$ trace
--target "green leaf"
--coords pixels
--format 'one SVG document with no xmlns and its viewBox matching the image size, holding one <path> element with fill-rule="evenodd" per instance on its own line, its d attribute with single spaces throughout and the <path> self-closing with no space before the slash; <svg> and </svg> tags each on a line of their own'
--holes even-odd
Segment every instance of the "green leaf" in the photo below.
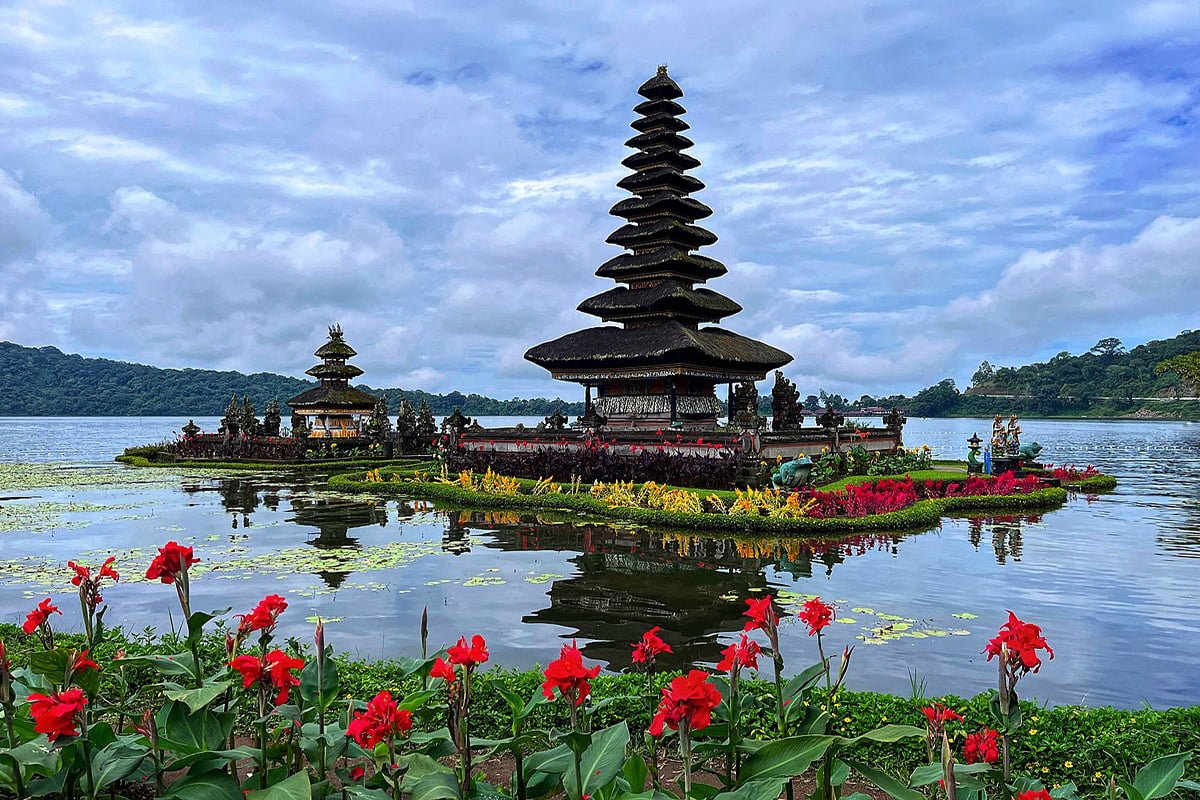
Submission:
<svg viewBox="0 0 1200 800">
<path fill-rule="evenodd" d="M 159 713 L 159 729 L 161 738 L 165 746 L 184 755 L 221 749 L 228 738 L 235 720 L 235 712 L 218 712 L 207 710 L 194 714 L 190 713 L 186 705 L 179 702 L 169 702 Z"/>
<path fill-rule="evenodd" d="M 24 743 L 4 752 L 0 752 L 0 756 L 7 756 L 27 769 L 31 767 L 39 767 L 48 774 L 57 769 L 59 756 L 58 751 L 53 750 L 44 736 L 39 736 L 38 738 Z"/>
<path fill-rule="evenodd" d="M 95 753 L 92 759 L 92 770 L 95 789 L 99 790 L 134 773 L 150 752 L 147 748 L 127 742 L 117 741 L 106 746 Z"/>
<path fill-rule="evenodd" d="M 344 788 L 348 797 L 354 800 L 390 800 L 390 796 L 386 792 L 381 789 L 375 789 L 352 785 Z"/>
<path fill-rule="evenodd" d="M 826 671 L 823 663 L 819 662 L 808 667 L 788 681 L 783 688 L 783 701 L 798 701 L 803 694 L 817 684 Z"/>
<path fill-rule="evenodd" d="M 1155 800 L 1173 791 L 1177 782 L 1183 775 L 1187 763 L 1191 757 L 1191 753 L 1182 752 L 1156 758 L 1137 771 L 1132 783 L 1145 800 Z"/>
<path fill-rule="evenodd" d="M 210 612 L 193 612 L 187 620 L 188 635 L 186 640 L 189 642 L 195 641 L 199 641 L 203 634 L 204 625 L 210 621 L 229 612 L 231 608 L 227 608 L 222 610 Z"/>
<path fill-rule="evenodd" d="M 524 761 L 526 771 L 530 774 L 537 772 L 542 772 L 552 775 L 561 775 L 571 768 L 573 763 L 570 749 L 565 745 L 559 745 L 548 750 L 530 754 Z"/>
<path fill-rule="evenodd" d="M 300 695 L 306 702 L 323 710 L 327 709 L 337 700 L 339 684 L 337 662 L 330 658 L 325 658 L 325 667 L 321 674 L 320 686 L 317 682 L 317 661 L 315 658 L 307 663 L 300 672 Z"/>
<path fill-rule="evenodd" d="M 923 738 L 927 735 L 924 729 L 913 726 L 892 724 L 882 727 L 852 738 L 845 738 L 839 737 L 839 742 L 844 745 L 853 745 L 863 741 L 868 741 L 884 743 L 893 743 L 906 738 Z"/>
<path fill-rule="evenodd" d="M 123 665 L 147 665 L 163 676 L 180 676 L 195 677 L 195 664 L 192 654 L 186 652 L 167 656 L 154 654 L 130 657 L 118 660 L 117 663 Z"/>
<path fill-rule="evenodd" d="M 906 786 L 903 782 L 883 771 L 856 760 L 845 759 L 851 768 L 857 771 L 883 791 L 897 800 L 925 800 L 924 795 Z"/>
<path fill-rule="evenodd" d="M 805 735 L 770 742 L 761 747 L 746 760 L 741 772 L 741 781 L 746 782 L 779 777 L 787 778 L 802 773 L 824 754 L 835 741 L 835 737 L 820 735 Z"/>
<path fill-rule="evenodd" d="M 934 762 L 918 766 L 912 773 L 909 779 L 909 786 L 915 788 L 925 786 L 936 782 L 944 777 L 944 768 L 942 764 Z"/>
<path fill-rule="evenodd" d="M 190 773 L 172 782 L 164 795 L 164 800 L 243 800 L 242 791 L 237 781 L 233 776 L 217 771 L 209 771 L 194 775 Z"/>
<path fill-rule="evenodd" d="M 622 773 L 632 792 L 639 793 L 645 791 L 649 772 L 647 764 L 641 755 L 635 753 L 626 760 L 622 768 Z"/>
<path fill-rule="evenodd" d="M 312 800 L 312 785 L 306 772 L 300 772 L 290 776 L 282 781 L 266 788 L 249 792 L 246 796 L 248 800 Z"/>
<path fill-rule="evenodd" d="M 227 690 L 232 687 L 233 683 L 226 681 L 206 681 L 204 685 L 198 688 L 186 689 L 173 689 L 167 690 L 163 693 L 168 699 L 184 703 L 193 714 L 206 707 L 219 697 Z"/>
<path fill-rule="evenodd" d="M 177 771 L 200 762 L 210 760 L 232 760 L 257 759 L 261 753 L 257 748 L 239 747 L 233 749 L 195 752 L 167 762 L 164 766 L 165 770 L 169 772 Z"/>
<path fill-rule="evenodd" d="M 417 711 L 423 707 L 432 699 L 441 693 L 436 690 L 431 689 L 427 690 L 417 691 L 408 695 L 401 701 L 397 703 L 398 709 L 413 712 Z"/>
<path fill-rule="evenodd" d="M 850 768 L 848 764 L 840 759 L 833 761 L 833 768 L 830 780 L 831 784 L 836 787 L 840 787 L 848 780 L 850 773 Z"/>
<path fill-rule="evenodd" d="M 1128 782 L 1122 779 L 1117 779 L 1116 782 L 1118 786 L 1122 789 L 1130 800 L 1145 800 L 1140 790 Z"/>
<path fill-rule="evenodd" d="M 747 782 L 732 791 L 723 792 L 715 796 L 714 800 L 775 800 L 779 797 L 783 787 L 788 778 L 782 777 L 774 777 Z"/>
<path fill-rule="evenodd" d="M 412 800 L 460 800 L 461 796 L 460 789 L 456 776 L 448 770 L 427 773 L 409 784 L 406 776 L 405 785 L 406 789 L 411 793 Z"/>
<path fill-rule="evenodd" d="M 612 782 L 621 771 L 630 737 L 627 723 L 623 721 L 592 734 L 591 743 L 580 756 L 579 769 L 582 785 L 576 780 L 575 769 L 568 769 L 564 775 L 563 785 L 569 797 L 578 800 L 585 795 L 590 796 L 596 795 L 599 789 Z"/>
<path fill-rule="evenodd" d="M 32 672 L 46 678 L 57 684 L 61 684 L 66 676 L 67 667 L 73 658 L 75 652 L 60 648 L 48 651 L 35 651 L 29 655 L 29 665 Z"/>
<path fill-rule="evenodd" d="M 1200 792 L 1200 783 L 1189 780 L 1179 780 L 1176 784 L 1177 788 L 1187 789 L 1193 791 Z"/>
</svg>

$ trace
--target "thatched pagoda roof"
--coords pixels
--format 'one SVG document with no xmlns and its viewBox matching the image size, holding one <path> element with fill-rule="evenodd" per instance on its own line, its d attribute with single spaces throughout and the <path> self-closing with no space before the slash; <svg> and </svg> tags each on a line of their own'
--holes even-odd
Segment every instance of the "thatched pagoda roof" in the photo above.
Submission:
<svg viewBox="0 0 1200 800">
<path fill-rule="evenodd" d="M 378 398 L 368 393 L 352 387 L 337 387 L 319 386 L 310 389 L 288 400 L 287 403 L 294 411 L 314 407 L 343 409 L 349 412 L 361 412 L 368 413 L 374 409 Z"/>
<path fill-rule="evenodd" d="M 606 321 L 671 315 L 708 322 L 714 322 L 741 311 L 742 307 L 732 300 L 714 291 L 704 288 L 694 288 L 677 280 L 667 279 L 647 287 L 631 288 L 620 286 L 585 300 L 578 306 L 578 310 L 600 317 Z"/>
</svg>

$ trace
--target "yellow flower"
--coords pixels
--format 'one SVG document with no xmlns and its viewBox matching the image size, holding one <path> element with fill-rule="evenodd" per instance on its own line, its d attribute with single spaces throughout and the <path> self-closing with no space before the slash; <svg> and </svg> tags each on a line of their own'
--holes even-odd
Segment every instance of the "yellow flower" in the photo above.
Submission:
<svg viewBox="0 0 1200 800">
<path fill-rule="evenodd" d="M 888 717 L 885 715 L 884 715 L 880 717 L 881 721 L 886 722 L 888 721 Z"/>
<path fill-rule="evenodd" d="M 1031 719 L 1031 721 L 1035 722 L 1039 721 L 1039 717 L 1037 716 L 1032 716 Z"/>
<path fill-rule="evenodd" d="M 1035 735 L 1038 733 L 1038 729 L 1032 727 L 1029 731 L 1030 736 L 1031 735 Z"/>
<path fill-rule="evenodd" d="M 847 716 L 844 718 L 844 722 L 846 723 L 850 723 L 851 721 L 851 717 Z"/>
<path fill-rule="evenodd" d="M 1096 771 L 1093 776 L 1094 779 L 1099 780 L 1103 777 L 1102 773 L 1100 771 Z"/>
<path fill-rule="evenodd" d="M 1064 767 L 1068 769 L 1072 768 L 1073 767 L 1073 763 L 1069 760 L 1064 762 Z"/>
<path fill-rule="evenodd" d="M 1042 773 L 1047 773 L 1049 772 L 1049 768 L 1047 767 L 1042 767 Z"/>
</svg>

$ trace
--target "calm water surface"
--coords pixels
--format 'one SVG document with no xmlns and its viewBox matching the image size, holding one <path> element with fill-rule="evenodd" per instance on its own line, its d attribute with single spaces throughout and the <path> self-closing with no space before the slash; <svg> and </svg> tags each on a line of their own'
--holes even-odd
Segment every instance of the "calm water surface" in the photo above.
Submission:
<svg viewBox="0 0 1200 800">
<path fill-rule="evenodd" d="M 563 517 L 467 512 L 418 501 L 369 503 L 327 492 L 321 479 L 274 474 L 218 475 L 195 469 L 141 470 L 112 464 L 111 457 L 129 444 L 165 439 L 186 420 L 170 418 L 0 418 L 0 621 L 17 622 L 46 593 L 62 599 L 67 625 L 79 624 L 63 573 L 67 559 L 116 553 L 133 579 L 160 542 L 173 538 L 193 544 L 208 570 L 195 582 L 196 607 L 248 607 L 269 591 L 289 596 L 283 632 L 307 637 L 311 618 L 335 619 L 329 634 L 341 649 L 372 657 L 415 652 L 419 611 L 428 605 L 435 639 L 480 631 L 488 636 L 495 662 L 516 667 L 548 662 L 565 639 L 577 638 L 587 657 L 618 671 L 628 668 L 628 642 L 659 624 L 682 662 L 712 662 L 741 625 L 742 598 L 769 589 L 793 604 L 814 593 L 838 602 L 839 623 L 831 627 L 832 646 L 856 645 L 850 686 L 907 693 L 912 673 L 927 681 L 930 693 L 972 694 L 992 686 L 994 672 L 979 653 L 1008 608 L 1042 624 L 1059 657 L 1023 685 L 1027 695 L 1058 703 L 1171 706 L 1200 703 L 1200 425 L 1187 423 L 1024 421 L 1025 440 L 1042 442 L 1045 462 L 1093 464 L 1120 477 L 1119 490 L 1099 497 L 1074 496 L 1064 509 L 1040 515 L 947 519 L 935 530 L 900 536 L 865 536 L 833 541 L 775 540 L 730 541 Z M 110 622 L 167 627 L 175 595 L 160 586 L 131 581 L 109 590 Z M 909 444 L 929 443 L 941 457 L 962 457 L 966 437 L 990 432 L 989 420 L 912 420 L 904 431 Z M 782 649 L 794 667 L 815 660 L 815 646 L 798 625 L 787 627 Z"/>
</svg>

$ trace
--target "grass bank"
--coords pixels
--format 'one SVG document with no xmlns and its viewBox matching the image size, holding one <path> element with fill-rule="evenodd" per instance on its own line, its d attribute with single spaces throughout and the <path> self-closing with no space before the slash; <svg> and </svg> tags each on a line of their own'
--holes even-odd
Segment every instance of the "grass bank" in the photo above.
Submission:
<svg viewBox="0 0 1200 800">
<path fill-rule="evenodd" d="M 522 481 L 523 493 L 512 495 L 492 494 L 452 484 L 408 480 L 412 470 L 382 469 L 382 482 L 368 482 L 364 473 L 337 474 L 330 478 L 329 487 L 340 491 L 385 496 L 415 496 L 478 508 L 520 509 L 574 512 L 599 517 L 626 520 L 663 527 L 780 535 L 822 535 L 860 532 L 909 530 L 929 527 L 936 524 L 942 515 L 950 512 L 995 511 L 1002 512 L 1056 508 L 1066 502 L 1068 492 L 1061 488 L 1045 488 L 1027 494 L 954 497 L 923 500 L 899 511 L 853 518 L 840 517 L 785 519 L 760 516 L 678 512 L 627 506 L 612 506 L 587 494 L 550 493 L 535 495 L 526 493 L 534 481 Z M 725 500 L 736 498 L 735 493 L 703 490 L 688 490 L 701 495 L 715 494 Z M 889 476 L 877 476 L 868 480 L 879 480 Z M 397 481 L 388 480 L 395 475 L 401 478 Z"/>
<path fill-rule="evenodd" d="M 413 469 L 428 463 L 427 459 L 415 457 L 395 459 L 342 459 L 310 460 L 295 462 L 268 462 L 248 460 L 217 461 L 189 459 L 157 460 L 144 454 L 133 454 L 127 453 L 116 457 L 115 461 L 133 466 L 177 468 L 182 467 L 199 467 L 224 470 L 326 472 L 343 470 L 372 469 L 380 467 L 395 467 Z"/>
<path fill-rule="evenodd" d="M 1046 707 L 1024 702 L 1025 728 L 1015 736 L 1013 755 L 1014 771 L 1040 778 L 1047 786 L 1074 780 L 1084 794 L 1099 796 L 1110 775 L 1129 779 L 1138 768 L 1157 756 L 1182 751 L 1200 751 L 1200 706 L 1156 710 L 1069 706 Z M 932 699 L 941 699 L 964 716 L 960 729 L 970 732 L 989 724 L 988 694 L 973 697 L 914 698 L 864 691 L 845 691 L 833 709 L 838 734 L 853 736 L 887 724 L 925 725 L 919 707 Z M 594 716 L 597 729 L 626 719 L 632 731 L 645 730 L 661 688 L 679 673 L 666 672 L 649 681 L 644 674 L 602 674 L 593 681 L 593 702 L 605 701 Z M 479 673 L 474 682 L 472 714 L 474 736 L 496 739 L 509 735 L 510 711 L 500 692 L 502 688 L 529 698 L 543 682 L 541 671 L 492 669 Z M 392 660 L 369 661 L 338 655 L 340 691 L 353 698 L 368 698 L 385 688 L 402 697 L 419 689 L 421 678 L 408 674 L 404 663 Z M 92 655 L 104 665 L 121 649 L 129 655 L 170 654 L 183 650 L 183 644 L 171 635 L 161 640 L 148 633 L 129 637 L 114 629 Z M 927 759 L 920 743 L 869 745 L 858 752 L 877 766 L 898 774 L 908 774 Z M 153 673 L 146 667 L 126 668 L 129 690 L 121 694 L 136 707 L 150 706 L 161 690 Z M 13 625 L 0 624 L 0 635 L 15 666 L 25 664 L 40 645 Z M 744 685 L 765 701 L 750 721 L 752 734 L 770 737 L 771 684 L 757 679 Z M 539 706 L 529 724 L 537 727 L 566 726 L 568 719 L 562 702 Z M 211 665 L 225 660 L 223 635 L 208 635 L 201 644 L 201 658 Z M 116 682 L 115 670 L 102 671 L 101 698 L 123 691 Z M 83 638 L 73 634 L 58 634 L 61 645 L 79 647 Z M 797 672 L 807 664 L 788 664 L 788 673 Z M 1036 688 L 1037 676 L 1027 678 L 1027 689 Z M 1191 764 L 1188 775 L 1196 777 L 1200 764 Z M 336 623 L 327 634 L 336 641 Z M 819 691 L 811 702 L 822 702 Z"/>
</svg>

